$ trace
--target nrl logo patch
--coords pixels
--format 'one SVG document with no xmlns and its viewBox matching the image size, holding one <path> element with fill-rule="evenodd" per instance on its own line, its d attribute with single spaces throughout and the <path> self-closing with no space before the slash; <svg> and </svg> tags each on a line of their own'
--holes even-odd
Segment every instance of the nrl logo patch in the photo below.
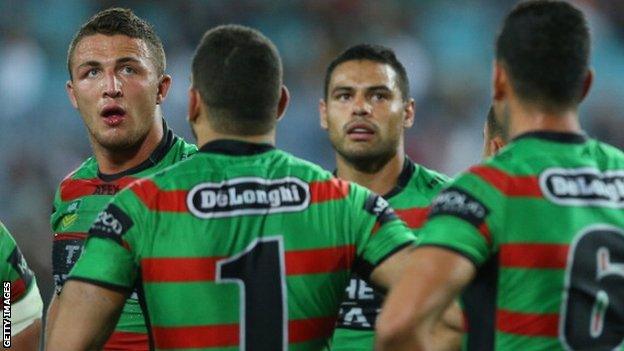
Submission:
<svg viewBox="0 0 624 351">
<path fill-rule="evenodd" d="M 252 214 L 267 214 L 300 211 L 308 207 L 310 200 L 310 193 L 308 184 L 297 178 L 289 177 L 278 179 L 267 179 L 256 177 L 242 177 L 232 179 L 219 183 L 201 183 L 192 188 L 187 195 L 187 205 L 191 213 L 200 218 L 218 218 Z"/>
<path fill-rule="evenodd" d="M 602 172 L 594 168 L 588 167 L 569 169 L 559 168 L 549 168 L 542 173 L 539 178 L 539 184 L 542 191 L 547 199 L 556 204 L 573 206 L 577 205 L 586 206 L 597 206 L 615 208 L 624 208 L 624 170 L 615 170 Z"/>
</svg>

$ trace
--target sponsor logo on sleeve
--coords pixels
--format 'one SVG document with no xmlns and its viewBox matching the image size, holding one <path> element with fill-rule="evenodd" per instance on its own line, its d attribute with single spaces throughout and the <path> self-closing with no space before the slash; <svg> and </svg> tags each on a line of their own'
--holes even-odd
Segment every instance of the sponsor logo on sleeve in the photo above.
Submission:
<svg viewBox="0 0 624 351">
<path fill-rule="evenodd" d="M 97 218 L 90 228 L 89 233 L 91 235 L 107 237 L 111 238 L 121 243 L 121 236 L 127 232 L 132 227 L 133 223 L 129 216 L 122 211 L 119 207 L 111 203 L 106 209 L 99 213 Z"/>
<path fill-rule="evenodd" d="M 480 201 L 460 188 L 450 187 L 439 194 L 436 199 L 432 202 L 429 216 L 430 218 L 438 215 L 451 215 L 461 218 L 478 227 L 482 224 L 489 213 L 489 209 Z"/>
<path fill-rule="evenodd" d="M 255 214 L 266 214 L 302 211 L 309 206 L 310 198 L 309 184 L 297 178 L 289 177 L 277 179 L 267 179 L 256 177 L 242 177 L 232 179 L 219 183 L 201 183 L 192 188 L 187 195 L 187 205 L 191 213 L 200 218 L 219 218 Z"/>
<path fill-rule="evenodd" d="M 594 206 L 616 208 L 624 208 L 624 170 L 615 170 L 602 172 L 597 169 L 588 167 L 569 169 L 559 168 L 550 168 L 541 173 L 539 179 L 540 188 L 548 200 L 559 205 L 578 206 Z"/>
<path fill-rule="evenodd" d="M 398 219 L 394 211 L 390 206 L 389 202 L 382 197 L 378 195 L 374 194 L 370 194 L 366 200 L 364 205 L 364 209 L 368 212 L 376 217 L 378 222 L 382 225 L 393 220 Z"/>
<path fill-rule="evenodd" d="M 30 286 L 30 284 L 33 278 L 34 274 L 30 269 L 23 255 L 18 247 L 16 246 L 11 253 L 7 261 L 23 280 L 26 287 Z"/>
</svg>

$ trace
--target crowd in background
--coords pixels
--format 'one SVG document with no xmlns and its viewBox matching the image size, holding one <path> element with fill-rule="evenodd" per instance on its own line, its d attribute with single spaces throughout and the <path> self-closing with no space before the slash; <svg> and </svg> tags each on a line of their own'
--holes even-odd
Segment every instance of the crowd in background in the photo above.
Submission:
<svg viewBox="0 0 624 351">
<path fill-rule="evenodd" d="M 86 132 L 79 116 L 67 99 L 64 85 L 67 79 L 66 52 L 73 35 L 88 18 L 99 10 L 113 6 L 131 7 L 136 14 L 153 24 L 164 43 L 167 56 L 167 71 L 173 78 L 173 86 L 163 106 L 167 123 L 180 136 L 193 141 L 185 119 L 192 51 L 206 29 L 219 24 L 238 23 L 258 28 L 275 42 L 283 58 L 285 82 L 291 93 L 291 103 L 278 128 L 277 146 L 333 170 L 334 154 L 326 135 L 318 125 L 318 101 L 322 98 L 325 69 L 330 60 L 348 46 L 363 42 L 380 44 L 393 48 L 407 68 L 411 92 L 416 101 L 416 124 L 407 134 L 407 152 L 413 160 L 451 176 L 479 160 L 481 154 L 482 128 L 489 105 L 494 38 L 504 15 L 517 1 L 507 0 L 399 0 L 389 1 L 359 0 L 336 0 L 264 1 L 258 0 L 152 1 L 4 0 L 0 4 L 0 218 L 13 234 L 37 276 L 44 300 L 48 300 L 52 290 L 50 211 L 55 188 L 61 179 L 91 154 Z M 595 72 L 594 85 L 581 110 L 581 124 L 588 134 L 618 147 L 624 146 L 624 1 L 587 0 L 574 2 L 588 15 L 593 42 L 592 62 Z"/>
</svg>

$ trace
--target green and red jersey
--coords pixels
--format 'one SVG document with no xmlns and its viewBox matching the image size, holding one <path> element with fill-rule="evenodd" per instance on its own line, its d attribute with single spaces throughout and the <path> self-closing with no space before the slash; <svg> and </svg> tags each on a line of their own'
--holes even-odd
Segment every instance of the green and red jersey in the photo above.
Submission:
<svg viewBox="0 0 624 351">
<path fill-rule="evenodd" d="M 470 318 L 468 348 L 482 350 L 623 350 L 624 330 L 624 157 L 622 151 L 579 134 L 547 132 L 531 132 L 516 138 L 495 157 L 470 169 L 449 185 L 433 202 L 429 220 L 421 232 L 420 244 L 445 247 L 465 256 L 479 268 L 478 275 L 489 279 L 488 289 L 482 292 L 480 308 L 471 311 L 479 316 Z M 473 336 L 480 344 L 470 343 Z"/>
<path fill-rule="evenodd" d="M 0 221 L 0 274 L 3 284 L 3 294 L 2 305 L 4 313 L 9 312 L 11 325 L 4 324 L 5 331 L 9 331 L 12 335 L 16 335 L 29 326 L 37 319 L 41 318 L 43 305 L 33 271 L 29 268 L 25 259 L 15 241 L 5 226 Z M 9 305 L 5 304 L 8 301 Z"/>
<path fill-rule="evenodd" d="M 366 279 L 384 259 L 403 247 L 414 244 L 415 237 L 397 217 L 384 199 L 357 185 L 337 179 L 317 166 L 294 157 L 267 144 L 254 144 L 230 140 L 218 140 L 206 144 L 195 156 L 151 177 L 138 181 L 117 195 L 91 228 L 85 251 L 71 273 L 70 278 L 128 290 L 139 282 L 147 307 L 151 333 L 157 349 L 232 350 L 318 350 L 329 345 L 339 307 L 352 269 Z"/>
<path fill-rule="evenodd" d="M 372 350 L 374 343 L 374 331 L 376 318 L 381 309 L 383 299 L 381 294 L 373 289 L 370 285 L 356 275 L 352 275 L 345 292 L 345 298 L 341 305 L 336 329 L 332 339 L 332 350 Z M 448 181 L 448 177 L 419 165 L 406 158 L 402 171 L 399 176 L 395 188 L 384 196 L 396 213 L 407 225 L 413 231 L 421 227 L 427 217 L 428 207 L 434 197 Z"/>
<path fill-rule="evenodd" d="M 159 171 L 195 153 L 197 148 L 178 137 L 165 126 L 165 132 L 162 140 L 147 160 L 135 167 L 114 175 L 100 173 L 94 156 L 88 159 L 61 182 L 55 194 L 51 224 L 54 235 L 53 244 L 53 273 L 57 295 L 60 291 L 69 273 L 82 251 L 88 230 L 100 211 L 102 211 L 115 194 L 134 181 Z M 149 349 L 147 332 L 144 317 L 137 299 L 137 294 L 133 293 L 127 301 L 115 330 L 104 348 L 108 350 L 145 350 Z"/>
</svg>

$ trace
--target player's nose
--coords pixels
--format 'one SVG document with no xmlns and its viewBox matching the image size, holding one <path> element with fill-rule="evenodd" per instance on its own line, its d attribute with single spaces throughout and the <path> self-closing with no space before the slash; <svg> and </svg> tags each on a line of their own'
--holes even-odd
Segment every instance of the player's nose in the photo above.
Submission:
<svg viewBox="0 0 624 351">
<path fill-rule="evenodd" d="M 122 85 L 120 79 L 112 72 L 107 72 L 105 75 L 103 90 L 103 97 L 116 98 L 122 96 Z"/>
</svg>

